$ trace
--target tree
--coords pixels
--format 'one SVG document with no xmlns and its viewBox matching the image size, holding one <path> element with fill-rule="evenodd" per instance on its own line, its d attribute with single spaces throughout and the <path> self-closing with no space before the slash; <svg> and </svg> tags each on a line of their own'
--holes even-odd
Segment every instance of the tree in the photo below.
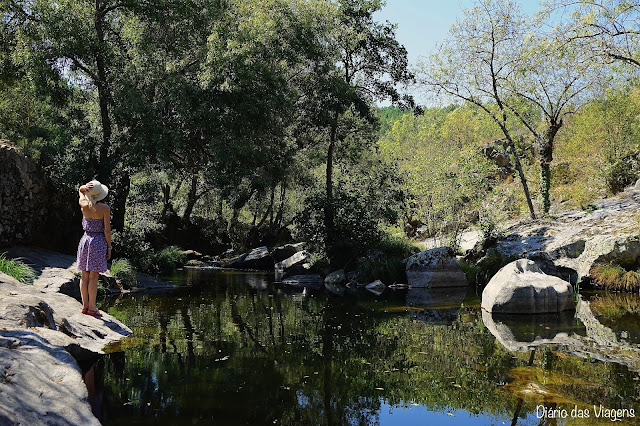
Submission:
<svg viewBox="0 0 640 426">
<path fill-rule="evenodd" d="M 570 43 L 586 52 L 590 52 L 595 56 L 609 63 L 619 61 L 640 69 L 640 22 L 638 18 L 640 11 L 640 1 L 636 0 L 555 0 L 548 3 L 545 9 L 546 13 L 551 13 L 561 10 L 571 10 L 571 21 L 567 27 L 563 29 L 561 40 L 566 43 Z"/>
<path fill-rule="evenodd" d="M 461 99 L 477 106 L 487 114 L 500 128 L 508 142 L 518 171 L 531 217 L 536 218 L 527 183 L 515 145 L 512 125 L 509 120 L 510 110 L 507 101 L 511 94 L 505 83 L 514 73 L 520 70 L 522 45 L 527 29 L 526 23 L 517 4 L 510 1 L 482 0 L 473 9 L 466 11 L 464 19 L 451 27 L 449 39 L 442 43 L 437 53 L 429 57 L 429 62 L 422 67 L 421 83 L 439 95 Z"/>
<path fill-rule="evenodd" d="M 543 213 L 547 214 L 550 208 L 551 164 L 553 159 L 554 141 L 558 132 L 564 125 L 566 116 L 573 114 L 591 98 L 595 90 L 603 90 L 605 81 L 598 65 L 589 55 L 585 55 L 583 51 L 567 46 L 560 46 L 553 35 L 537 34 L 528 36 L 520 54 L 519 69 L 507 77 L 507 87 L 516 97 L 507 99 L 506 104 L 535 138 L 540 162 L 540 189 Z M 540 114 L 544 120 L 544 125 L 540 126 Z"/>
<path fill-rule="evenodd" d="M 337 4 L 337 12 L 329 43 L 337 65 L 321 83 L 324 91 L 323 106 L 325 110 L 321 123 L 328 129 L 325 179 L 326 199 L 324 210 L 325 246 L 328 253 L 332 252 L 336 237 L 335 220 L 334 179 L 334 158 L 337 147 L 342 144 L 350 133 L 349 125 L 353 116 L 370 122 L 376 122 L 372 107 L 373 101 L 389 99 L 394 103 L 413 107 L 413 99 L 409 96 L 400 94 L 396 85 L 413 81 L 413 74 L 408 70 L 407 51 L 395 38 L 395 27 L 388 22 L 383 24 L 374 21 L 374 13 L 383 6 L 382 0 L 339 0 Z"/>
</svg>

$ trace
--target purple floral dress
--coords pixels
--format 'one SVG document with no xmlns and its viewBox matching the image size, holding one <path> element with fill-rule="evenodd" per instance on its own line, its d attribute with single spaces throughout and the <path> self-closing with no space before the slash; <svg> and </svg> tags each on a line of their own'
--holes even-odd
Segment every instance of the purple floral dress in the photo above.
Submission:
<svg viewBox="0 0 640 426">
<path fill-rule="evenodd" d="M 83 216 L 82 224 L 85 232 L 79 243 L 77 254 L 77 269 L 83 271 L 88 271 L 103 272 L 107 271 L 107 263 L 106 259 L 107 251 L 107 244 L 104 233 L 104 223 L 103 219 L 90 219 Z"/>
</svg>

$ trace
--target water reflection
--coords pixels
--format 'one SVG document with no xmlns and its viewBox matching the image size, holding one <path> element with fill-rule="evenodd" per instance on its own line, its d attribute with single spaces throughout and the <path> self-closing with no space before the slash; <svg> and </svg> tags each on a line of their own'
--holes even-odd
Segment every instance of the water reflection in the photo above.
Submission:
<svg viewBox="0 0 640 426">
<path fill-rule="evenodd" d="M 134 424 L 141 420 L 170 425 L 178 422 L 228 424 L 403 424 L 404 413 L 414 406 L 413 413 L 425 413 L 420 422 L 457 416 L 480 424 L 510 422 L 538 424 L 534 414 L 537 401 L 520 392 L 532 383 L 571 377 L 583 382 L 553 388 L 553 392 L 568 396 L 563 400 L 638 408 L 637 375 L 623 366 L 579 358 L 544 346 L 534 352 L 512 352 L 497 342 L 478 309 L 469 306 L 464 292 L 385 291 L 379 298 L 363 290 L 343 297 L 329 296 L 320 291 L 292 291 L 288 286 L 270 283 L 264 275 L 231 274 L 212 271 L 184 271 L 186 287 L 161 295 L 140 295 L 121 299 L 103 307 L 133 328 L 135 334 L 112 349 L 120 353 L 103 358 L 96 367 L 96 381 L 104 391 L 104 424 Z M 426 313 L 440 315 L 439 320 L 426 319 Z"/>
<path fill-rule="evenodd" d="M 571 346 L 579 345 L 580 341 L 577 336 L 586 336 L 586 328 L 574 318 L 574 312 L 564 312 L 557 314 L 525 315 L 498 315 L 482 310 L 482 321 L 487 328 L 505 348 L 511 351 L 521 352 L 528 351 L 536 347 L 549 344 Z"/>
</svg>

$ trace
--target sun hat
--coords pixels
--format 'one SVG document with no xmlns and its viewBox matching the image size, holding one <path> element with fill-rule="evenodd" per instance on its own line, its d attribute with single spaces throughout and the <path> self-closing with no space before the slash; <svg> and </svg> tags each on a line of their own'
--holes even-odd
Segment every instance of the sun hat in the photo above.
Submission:
<svg viewBox="0 0 640 426">
<path fill-rule="evenodd" d="M 87 198 L 88 198 L 91 203 L 95 203 L 104 199 L 108 194 L 109 190 L 107 186 L 102 184 L 98 180 L 93 180 L 87 184 L 92 183 L 94 187 L 84 193 Z"/>
</svg>

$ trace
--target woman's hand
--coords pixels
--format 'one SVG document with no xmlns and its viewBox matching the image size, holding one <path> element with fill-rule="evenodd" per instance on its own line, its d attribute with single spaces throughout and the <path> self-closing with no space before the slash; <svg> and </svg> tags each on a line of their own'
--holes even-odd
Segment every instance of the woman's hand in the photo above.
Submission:
<svg viewBox="0 0 640 426">
<path fill-rule="evenodd" d="M 107 261 L 111 259 L 111 255 L 112 249 L 111 247 L 108 247 L 107 251 L 106 258 Z"/>
</svg>

